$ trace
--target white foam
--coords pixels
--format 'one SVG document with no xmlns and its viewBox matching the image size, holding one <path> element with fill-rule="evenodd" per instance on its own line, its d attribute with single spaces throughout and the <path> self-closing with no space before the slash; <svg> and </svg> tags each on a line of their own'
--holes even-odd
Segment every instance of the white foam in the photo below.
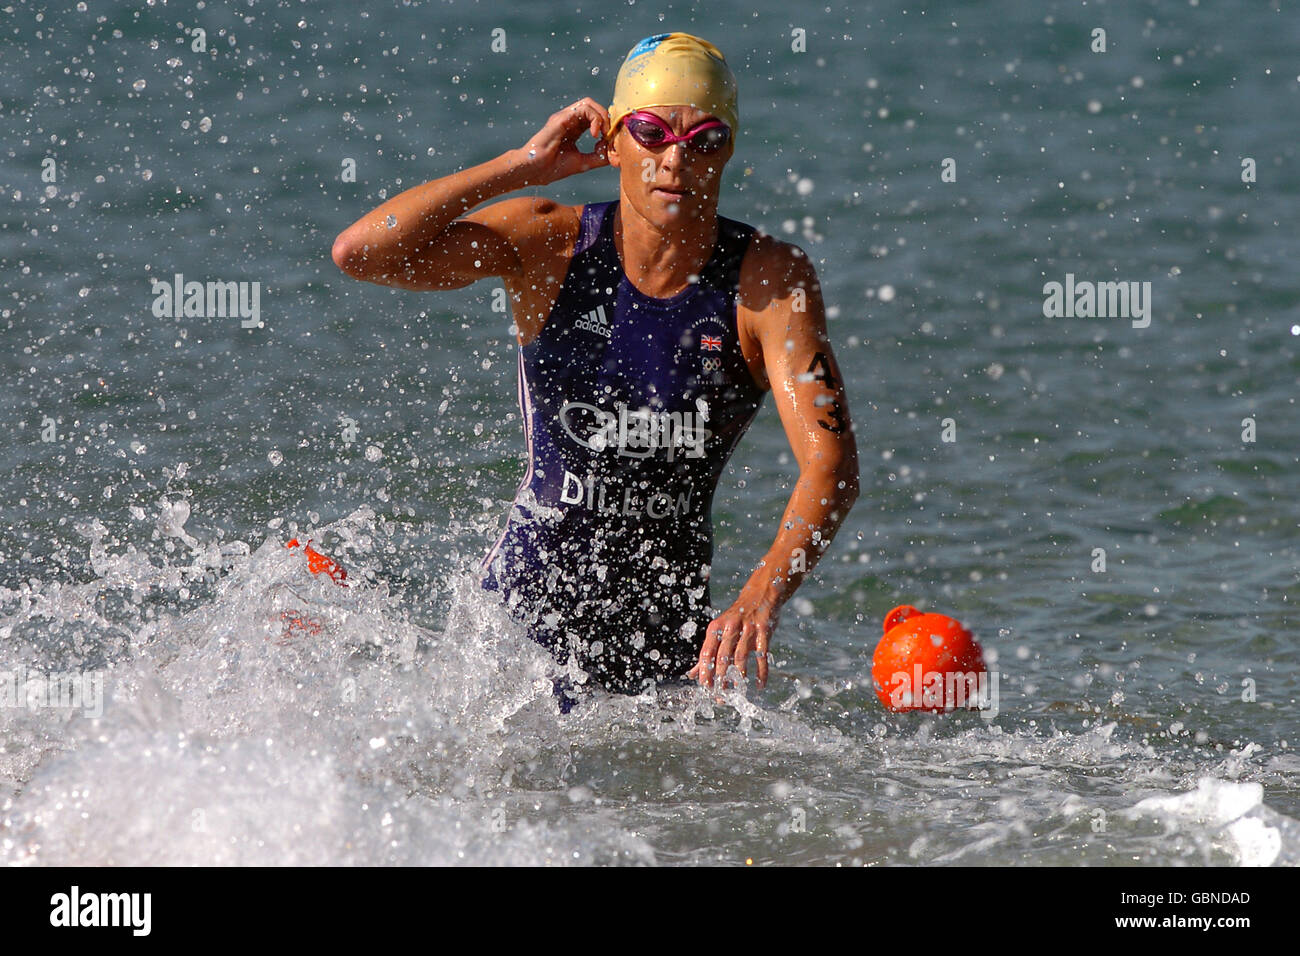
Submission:
<svg viewBox="0 0 1300 956">
<path fill-rule="evenodd" d="M 1140 801 L 1125 813 L 1131 820 L 1145 816 L 1158 816 L 1180 828 L 1205 834 L 1212 842 L 1233 855 L 1240 866 L 1294 865 L 1300 861 L 1300 824 L 1264 805 L 1264 787 L 1258 783 L 1246 783 L 1203 777 L 1197 781 L 1197 790 L 1174 795 L 1149 797 Z"/>
<path fill-rule="evenodd" d="M 330 528 L 331 553 L 347 555 L 350 588 L 307 573 L 302 557 L 272 537 L 258 547 L 193 543 L 178 566 L 128 549 L 111 554 L 102 524 L 85 528 L 100 579 L 88 585 L 44 585 L 6 594 L 5 634 L 25 627 L 55 641 L 70 622 L 94 618 L 102 636 L 116 634 L 102 718 L 7 708 L 0 716 L 3 812 L 0 816 L 0 862 L 117 865 L 637 862 L 654 863 L 654 851 L 607 812 L 586 783 L 564 779 L 574 741 L 596 746 L 643 734 L 647 740 L 700 732 L 694 721 L 706 697 L 690 689 L 637 698 L 598 697 L 567 717 L 559 716 L 552 693 L 550 657 L 522 635 L 468 572 L 447 582 L 451 605 L 442 630 L 419 627 L 384 586 L 363 584 L 365 555 L 376 544 L 374 515 L 361 512 Z M 537 819 L 511 783 L 520 768 L 558 783 L 560 819 Z M 153 607 L 127 623 L 107 621 L 92 610 L 105 589 L 120 589 L 124 608 Z M 215 564 L 223 575 L 199 605 L 176 598 Z M 187 508 L 165 508 L 163 537 L 182 540 Z M 285 631 L 285 612 L 310 620 L 319 633 Z"/>
<path fill-rule="evenodd" d="M 915 850 L 914 862 L 1072 862 L 1081 850 L 1099 863 L 1140 851 L 1153 861 L 1219 854 L 1250 865 L 1296 861 L 1296 823 L 1267 808 L 1254 774 L 1273 779 L 1294 770 L 1294 758 L 1267 754 L 1267 770 L 1248 746 L 1213 764 L 1207 792 L 1168 794 L 1207 763 L 1162 753 L 1102 722 L 1083 732 L 930 716 L 876 717 L 869 681 L 833 682 L 776 672 L 767 698 L 684 687 L 633 697 L 596 694 L 562 718 L 551 692 L 552 664 L 466 572 L 451 575 L 434 594 L 396 597 L 367 571 L 374 556 L 395 553 L 384 520 L 365 510 L 307 536 L 349 568 L 348 588 L 314 575 L 274 536 L 259 546 L 181 538 L 188 516 L 172 508 L 165 529 L 147 548 L 116 542 L 98 521 L 82 527 L 98 579 L 85 583 L 36 582 L 0 592 L 0 669 L 54 661 L 104 674 L 104 716 L 0 707 L 0 864 L 258 864 L 509 863 L 713 861 L 752 851 L 754 838 L 780 837 L 782 850 L 812 861 L 879 861 Z M 1137 787 L 1156 794 L 1093 841 L 1090 820 L 1128 808 Z M 436 629 L 412 620 L 412 610 L 443 599 L 447 614 Z M 285 633 L 285 612 L 313 621 L 319 632 Z M 792 830 L 793 807 L 805 807 L 807 832 Z M 1166 832 L 1149 834 L 1138 819 L 1155 815 Z M 487 541 L 487 523 L 466 532 Z"/>
</svg>

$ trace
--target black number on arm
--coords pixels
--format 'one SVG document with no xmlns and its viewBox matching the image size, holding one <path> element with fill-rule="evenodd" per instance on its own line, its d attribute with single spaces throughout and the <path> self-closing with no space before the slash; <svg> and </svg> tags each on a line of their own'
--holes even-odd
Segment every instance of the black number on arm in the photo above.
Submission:
<svg viewBox="0 0 1300 956">
<path fill-rule="evenodd" d="M 838 401 L 831 400 L 828 414 L 831 420 L 829 423 L 820 419 L 817 420 L 817 424 L 824 429 L 836 435 L 843 433 L 846 429 L 848 424 L 844 417 L 843 412 Z"/>
<path fill-rule="evenodd" d="M 839 381 L 834 374 L 829 360 L 825 352 L 818 351 L 806 371 L 813 375 L 814 380 L 821 382 L 828 390 L 835 391 L 839 386 Z M 841 407 L 837 400 L 832 399 L 829 404 L 828 414 L 830 422 L 818 419 L 818 425 L 834 434 L 842 434 L 848 426 Z"/>
<path fill-rule="evenodd" d="M 833 374 L 830 363 L 826 354 L 819 351 L 815 355 L 806 372 L 813 374 L 814 380 L 820 381 L 829 389 L 833 391 L 839 387 L 839 381 Z M 820 373 L 814 372 L 819 366 L 823 369 Z"/>
</svg>

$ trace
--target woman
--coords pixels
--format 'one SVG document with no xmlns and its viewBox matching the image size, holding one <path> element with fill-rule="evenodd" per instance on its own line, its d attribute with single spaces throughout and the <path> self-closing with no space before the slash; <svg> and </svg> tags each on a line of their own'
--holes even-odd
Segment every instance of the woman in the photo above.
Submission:
<svg viewBox="0 0 1300 956">
<path fill-rule="evenodd" d="M 802 251 L 716 213 L 723 169 L 733 153 L 738 123 L 736 83 L 720 51 L 700 38 L 675 32 L 648 38 L 632 49 L 620 70 L 609 111 L 588 97 L 560 111 L 524 146 L 480 165 L 406 191 L 360 219 L 336 239 L 332 257 L 342 270 L 359 279 L 416 290 L 453 289 L 487 277 L 501 277 L 511 296 L 520 349 L 518 390 L 530 460 L 503 533 L 480 566 L 483 587 L 500 592 L 512 613 L 563 664 L 574 655 L 585 673 L 609 690 L 628 693 L 677 679 L 745 678 L 754 652 L 760 688 L 768 678 L 768 651 L 780 608 L 815 564 L 858 495 L 857 453 L 844 387 L 829 343 L 817 275 Z M 775 539 L 728 610 L 714 614 L 708 581 L 713 549 L 710 508 L 719 475 L 770 389 L 801 470 Z M 619 170 L 619 200 L 568 207 L 540 198 L 514 198 L 469 211 L 514 189 L 546 184 L 609 164 Z M 581 153 L 576 143 L 587 130 L 601 142 L 592 153 Z"/>
</svg>

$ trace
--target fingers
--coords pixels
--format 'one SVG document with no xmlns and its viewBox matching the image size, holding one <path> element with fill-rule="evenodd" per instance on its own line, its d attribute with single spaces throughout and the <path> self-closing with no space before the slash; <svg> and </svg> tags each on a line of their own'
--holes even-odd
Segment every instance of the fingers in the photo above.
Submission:
<svg viewBox="0 0 1300 956">
<path fill-rule="evenodd" d="M 585 107 L 592 117 L 591 132 L 596 139 L 602 139 L 609 123 L 609 114 L 605 107 L 592 98 L 588 97 L 575 104 Z"/>
<path fill-rule="evenodd" d="M 554 115 L 559 116 L 566 132 L 575 140 L 581 136 L 581 131 L 589 131 L 593 137 L 599 141 L 604 138 L 604 133 L 609 121 L 608 111 L 593 99 L 588 97 L 571 104 Z"/>
<path fill-rule="evenodd" d="M 604 142 L 599 142 L 594 150 L 590 153 L 578 153 L 582 160 L 581 171 L 584 172 L 609 165 L 609 161 Z"/>
<path fill-rule="evenodd" d="M 757 685 L 759 690 L 766 686 L 769 672 L 768 650 L 770 641 L 771 628 L 768 623 L 760 622 L 746 622 L 742 635 L 736 647 L 735 658 L 742 678 L 748 678 L 748 663 L 750 652 L 754 653 L 756 663 Z"/>
<path fill-rule="evenodd" d="M 733 663 L 738 669 L 742 679 L 747 679 L 749 675 L 749 656 L 767 643 L 763 640 L 761 627 L 757 622 L 747 621 L 744 625 L 743 629 L 735 648 Z M 760 656 L 758 662 L 758 668 L 760 675 L 766 671 L 766 664 Z"/>
<path fill-rule="evenodd" d="M 687 675 L 707 687 L 712 687 L 716 678 L 721 688 L 728 688 L 733 684 L 726 676 L 730 667 L 736 667 L 743 682 L 749 675 L 749 655 L 755 654 L 757 683 L 759 689 L 765 688 L 769 675 L 769 661 L 768 654 L 772 628 L 769 622 L 720 617 L 710 624 L 696 665 Z"/>
<path fill-rule="evenodd" d="M 735 647 L 732 665 L 738 669 L 742 679 L 747 679 L 749 658 L 752 651 L 754 642 L 753 635 L 753 625 L 747 622 L 744 627 Z"/>
<path fill-rule="evenodd" d="M 608 166 L 607 143 L 604 137 L 604 127 L 608 120 L 608 114 L 604 107 L 588 97 L 572 104 L 553 114 L 548 123 L 552 131 L 552 144 L 556 149 L 555 160 L 560 178 Z M 596 142 L 595 148 L 589 152 L 583 152 L 577 144 L 588 131 Z"/>
<path fill-rule="evenodd" d="M 687 674 L 692 678 L 705 687 L 712 687 L 716 665 L 716 654 L 719 643 L 714 624 L 711 624 L 706 633 L 706 637 L 701 647 L 699 658 L 695 667 Z"/>
<path fill-rule="evenodd" d="M 718 646 L 715 653 L 714 668 L 714 675 L 717 682 L 716 686 L 724 689 L 730 687 L 730 683 L 726 678 L 727 672 L 733 663 L 738 637 L 733 628 L 726 628 L 720 635 Z"/>
<path fill-rule="evenodd" d="M 736 666 L 744 676 L 744 662 L 748 652 L 743 641 L 745 625 L 733 619 L 728 619 L 718 627 L 718 645 L 715 651 L 714 663 L 715 667 L 714 673 L 724 689 L 732 685 L 726 678 L 729 668 Z"/>
</svg>

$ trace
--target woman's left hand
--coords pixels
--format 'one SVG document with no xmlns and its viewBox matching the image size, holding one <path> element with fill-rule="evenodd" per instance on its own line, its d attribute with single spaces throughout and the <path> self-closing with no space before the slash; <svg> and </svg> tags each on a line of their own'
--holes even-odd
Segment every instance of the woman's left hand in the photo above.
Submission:
<svg viewBox="0 0 1300 956">
<path fill-rule="evenodd" d="M 715 675 L 721 682 L 721 689 L 729 688 L 732 682 L 725 679 L 728 669 L 733 666 L 737 668 L 742 679 L 748 677 L 748 659 L 751 652 L 757 655 L 757 685 L 760 690 L 766 685 L 769 671 L 768 653 L 771 637 L 778 621 L 780 606 L 767 599 L 755 597 L 743 589 L 736 601 L 708 626 L 697 664 L 686 675 L 706 687 L 714 686 Z"/>
</svg>

